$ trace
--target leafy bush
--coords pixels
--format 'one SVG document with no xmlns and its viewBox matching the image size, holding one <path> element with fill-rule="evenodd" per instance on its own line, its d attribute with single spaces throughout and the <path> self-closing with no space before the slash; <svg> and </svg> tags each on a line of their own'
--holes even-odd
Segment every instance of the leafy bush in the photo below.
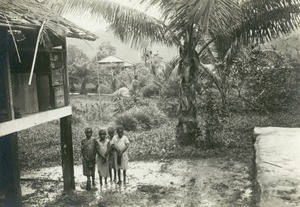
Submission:
<svg viewBox="0 0 300 207">
<path fill-rule="evenodd" d="M 222 108 L 219 100 L 218 99 L 218 93 L 215 91 L 209 88 L 205 88 L 200 96 L 197 97 L 198 109 L 199 114 L 198 115 L 198 123 L 199 121 L 198 128 L 199 126 L 198 132 L 197 143 L 195 143 L 199 146 L 206 148 L 206 147 L 211 148 L 218 147 L 219 143 L 215 141 L 215 135 L 218 131 L 223 129 L 224 125 L 224 113 L 222 113 Z"/>
<path fill-rule="evenodd" d="M 154 158 L 163 157 L 168 157 L 174 155 L 174 151 L 176 147 L 175 132 L 175 122 L 170 122 L 162 125 L 158 128 L 147 131 L 142 131 L 133 133 L 129 131 L 127 135 L 131 143 L 130 146 L 130 151 L 129 153 L 130 159 L 143 159 L 151 157 L 156 157 Z"/>
<path fill-rule="evenodd" d="M 126 97 L 118 96 L 113 99 L 113 111 L 114 115 L 117 115 L 124 112 L 129 110 L 134 107 L 134 106 L 139 104 L 139 102 L 137 99 L 136 101 L 131 97 Z"/>
<path fill-rule="evenodd" d="M 151 119 L 148 115 L 143 112 L 139 110 L 140 111 L 137 111 L 134 115 L 135 118 L 139 124 L 141 128 L 147 130 L 151 129 Z"/>
<path fill-rule="evenodd" d="M 86 122 L 86 119 L 82 116 L 78 114 L 74 113 L 72 116 L 72 124 L 74 125 L 78 125 L 82 123 Z"/>
<path fill-rule="evenodd" d="M 250 108 L 255 111 L 268 112 L 275 112 L 279 110 L 285 110 L 293 103 L 299 102 L 299 97 L 298 93 L 300 85 L 299 84 L 300 76 L 298 59 L 290 57 L 285 54 L 280 54 L 279 52 L 268 50 L 264 51 L 260 50 L 254 54 L 252 50 L 245 50 L 235 61 L 234 67 L 232 69 L 232 78 L 235 83 L 235 87 L 238 96 L 244 102 L 246 107 Z"/>
<path fill-rule="evenodd" d="M 159 94 L 159 89 L 160 91 L 159 85 L 158 87 L 155 83 L 151 83 L 145 86 L 141 89 L 143 97 L 150 97 L 155 96 Z"/>
<path fill-rule="evenodd" d="M 114 92 L 111 88 L 110 86 L 104 84 L 100 84 L 100 88 L 98 89 L 100 89 L 100 93 L 103 94 L 110 94 Z"/>
<path fill-rule="evenodd" d="M 232 153 L 237 158 L 237 153 L 242 154 L 242 157 L 249 162 L 249 158 L 252 148 L 247 145 L 247 148 L 232 148 L 229 151 L 227 147 L 222 147 L 215 149 L 205 149 L 199 150 L 198 146 L 180 146 L 176 141 L 175 134 L 176 120 L 169 120 L 169 122 L 162 125 L 156 129 L 152 129 L 148 131 L 128 132 L 126 134 L 130 141 L 130 145 L 129 152 L 130 160 L 143 160 L 151 158 L 155 159 L 182 158 L 194 158 L 199 157 L 204 158 L 221 156 L 225 156 L 229 155 L 231 159 L 233 158 Z M 253 143 L 251 139 L 252 134 L 251 132 L 249 140 L 249 134 L 243 137 L 243 141 L 248 143 L 244 145 Z M 232 138 L 235 139 L 234 135 Z M 249 156 L 245 156 L 245 154 Z"/>
<path fill-rule="evenodd" d="M 168 117 L 173 117 L 173 118 L 177 117 L 178 113 L 179 103 L 178 104 L 178 99 L 170 98 L 160 98 L 158 104 L 157 104 L 160 110 L 164 112 Z"/>
<path fill-rule="evenodd" d="M 284 68 L 271 68 L 265 69 L 257 70 L 257 75 L 250 81 L 253 81 L 249 85 L 249 90 L 246 96 L 253 100 L 254 99 L 259 106 L 264 107 L 268 111 L 274 111 L 278 110 L 287 109 L 288 105 L 292 102 L 297 101 L 297 90 L 299 89 L 299 85 L 297 81 L 295 73 L 292 69 Z"/>
<path fill-rule="evenodd" d="M 156 104 L 150 104 L 149 106 L 145 106 L 139 107 L 136 108 L 136 112 L 134 113 L 134 110 L 132 110 L 132 113 L 137 114 L 142 113 L 143 113 L 149 117 L 150 117 L 151 121 L 151 125 L 154 126 L 158 126 L 166 122 L 167 120 L 167 116 L 160 110 L 158 108 Z"/>
<path fill-rule="evenodd" d="M 116 119 L 116 124 L 122 125 L 124 128 L 130 131 L 135 130 L 139 128 L 143 129 L 148 130 L 155 126 L 156 127 L 166 122 L 167 118 L 165 114 L 157 108 L 155 104 L 152 104 L 148 106 L 144 106 L 134 107 L 118 116 Z"/>
<path fill-rule="evenodd" d="M 179 97 L 180 85 L 179 77 L 174 78 L 170 79 L 163 85 L 163 86 L 160 92 L 160 96 L 167 98 L 177 98 Z"/>
<path fill-rule="evenodd" d="M 112 118 L 110 114 L 109 113 L 105 113 L 104 110 L 108 108 L 105 103 L 92 105 L 90 106 L 86 106 L 86 108 L 80 109 L 79 109 L 74 106 L 73 107 L 72 124 L 77 125 L 81 125 L 82 123 L 99 122 L 106 121 L 110 121 Z"/>
<path fill-rule="evenodd" d="M 120 125 L 124 127 L 125 130 L 130 131 L 135 131 L 137 129 L 138 123 L 136 119 L 131 115 L 127 113 L 125 113 L 119 116 L 115 119 L 115 123 L 116 125 Z"/>
</svg>

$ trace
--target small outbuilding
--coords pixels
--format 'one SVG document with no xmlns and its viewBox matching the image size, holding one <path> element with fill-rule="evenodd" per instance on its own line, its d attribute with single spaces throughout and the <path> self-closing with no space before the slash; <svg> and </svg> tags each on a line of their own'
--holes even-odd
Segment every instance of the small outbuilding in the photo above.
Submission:
<svg viewBox="0 0 300 207">
<path fill-rule="evenodd" d="M 0 0 L 0 193 L 8 206 L 22 206 L 22 200 L 20 184 L 20 173 L 18 159 L 18 131 L 24 130 L 37 125 L 55 120 L 60 119 L 61 149 L 64 186 L 64 190 L 75 190 L 73 160 L 73 152 L 71 126 L 71 119 L 72 111 L 69 102 L 69 90 L 67 66 L 66 62 L 67 58 L 66 37 L 78 38 L 88 40 L 95 40 L 97 36 L 77 26 L 71 22 L 63 18 L 52 11 L 47 6 L 43 5 L 43 1 L 25 0 Z"/>
<path fill-rule="evenodd" d="M 104 67 L 115 67 L 130 68 L 134 65 L 133 64 L 116 56 L 109 56 L 99 61 L 99 64 Z"/>
</svg>

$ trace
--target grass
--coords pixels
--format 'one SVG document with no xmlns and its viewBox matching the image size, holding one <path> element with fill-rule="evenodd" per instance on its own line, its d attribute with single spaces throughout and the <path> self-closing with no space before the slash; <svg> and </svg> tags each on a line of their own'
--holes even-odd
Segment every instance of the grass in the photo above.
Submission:
<svg viewBox="0 0 300 207">
<path fill-rule="evenodd" d="M 125 132 L 131 142 L 129 154 L 131 160 L 159 159 L 176 158 L 201 158 L 216 157 L 220 156 L 238 160 L 241 162 L 251 163 L 253 131 L 254 127 L 278 126 L 283 127 L 300 127 L 300 110 L 293 109 L 293 111 L 287 112 L 279 112 L 275 114 L 262 115 L 257 113 L 231 114 L 228 118 L 224 130 L 215 134 L 215 141 L 221 144 L 214 148 L 207 148 L 205 145 L 196 147 L 192 146 L 184 147 L 177 145 L 175 138 L 175 131 L 177 120 L 173 118 L 168 118 L 167 122 L 149 130 L 140 130 L 133 132 Z M 52 166 L 61 165 L 59 120 L 41 125 L 19 132 L 20 162 L 22 170 L 26 170 Z M 112 108 L 112 104 L 109 98 L 102 100 L 100 107 L 96 96 L 84 96 L 78 95 L 76 96 L 71 96 L 71 103 L 73 107 L 73 119 L 72 130 L 73 138 L 74 160 L 75 164 L 81 164 L 80 146 L 81 140 L 85 137 L 84 132 L 84 127 L 91 126 L 94 132 L 93 136 L 97 138 L 97 132 L 99 128 L 104 128 L 113 124 L 114 116 L 109 112 Z M 99 113 L 101 106 L 103 110 Z"/>
</svg>

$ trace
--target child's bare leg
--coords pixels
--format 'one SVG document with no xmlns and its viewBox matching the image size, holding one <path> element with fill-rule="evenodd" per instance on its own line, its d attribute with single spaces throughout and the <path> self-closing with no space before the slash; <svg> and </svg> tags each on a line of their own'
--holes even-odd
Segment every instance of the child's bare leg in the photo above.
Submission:
<svg viewBox="0 0 300 207">
<path fill-rule="evenodd" d="M 93 172 L 92 175 L 92 185 L 95 186 L 95 172 Z"/>
<path fill-rule="evenodd" d="M 109 169 L 110 182 L 111 181 L 112 183 L 112 169 Z"/>
<path fill-rule="evenodd" d="M 114 173 L 114 181 L 118 180 L 117 179 L 116 173 L 116 169 L 115 168 L 113 169 Z"/>
<path fill-rule="evenodd" d="M 123 180 L 125 184 L 126 182 L 126 170 L 123 170 Z"/>
<path fill-rule="evenodd" d="M 99 175 L 100 182 L 100 186 L 102 186 L 103 185 L 102 180 L 102 176 Z"/>
<path fill-rule="evenodd" d="M 121 183 L 122 182 L 121 179 L 121 169 L 118 169 L 118 182 Z"/>
<path fill-rule="evenodd" d="M 91 183 L 90 176 L 87 176 L 87 181 L 86 190 L 90 190 L 91 188 Z"/>
</svg>

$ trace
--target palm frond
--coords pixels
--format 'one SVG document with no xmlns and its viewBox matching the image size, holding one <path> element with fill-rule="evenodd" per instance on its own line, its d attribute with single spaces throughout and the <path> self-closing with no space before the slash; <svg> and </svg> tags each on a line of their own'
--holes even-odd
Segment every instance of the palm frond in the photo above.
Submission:
<svg viewBox="0 0 300 207">
<path fill-rule="evenodd" d="M 246 34 L 244 34 L 244 40 L 247 41 L 255 40 L 258 42 L 263 42 L 263 41 L 278 37 L 281 35 L 288 34 L 292 30 L 299 26 L 300 2 L 299 0 L 267 0 L 269 1 L 264 0 L 258 1 L 259 0 L 248 1 L 242 4 L 242 8 L 244 16 L 243 27 L 242 27 Z"/>
<path fill-rule="evenodd" d="M 213 73 L 213 70 L 214 66 L 210 64 L 208 65 L 204 64 L 200 62 L 199 62 L 197 58 L 193 58 L 194 62 L 196 66 L 199 70 L 200 73 L 199 74 L 200 76 L 205 77 L 211 80 L 215 85 L 218 89 L 220 91 L 222 91 L 222 87 L 220 82 L 221 82 L 217 76 Z"/>
<path fill-rule="evenodd" d="M 174 71 L 178 69 L 178 66 L 181 58 L 179 56 L 175 56 L 175 57 L 170 60 L 170 61 L 166 63 L 164 69 L 163 68 L 162 73 L 164 81 L 168 81 L 170 80 L 172 75 Z"/>
<path fill-rule="evenodd" d="M 201 37 L 203 38 L 199 38 L 199 43 L 200 51 L 198 52 L 201 62 L 206 63 L 215 63 L 220 61 L 219 57 L 219 53 L 218 48 L 217 49 L 215 43 L 216 39 L 215 38 L 207 37 Z"/>
<path fill-rule="evenodd" d="M 240 21 L 242 17 L 242 10 L 241 10 L 239 5 L 234 1 L 230 0 L 215 0 L 215 2 L 213 6 L 209 20 L 209 27 L 208 29 L 210 34 L 214 37 L 221 34 L 224 35 L 229 35 L 233 31 L 240 25 Z"/>
<path fill-rule="evenodd" d="M 242 18 L 242 23 L 231 34 L 231 39 L 226 38 L 225 42 L 234 42 L 236 37 L 242 40 L 244 44 L 248 44 L 252 42 L 263 43 L 272 39 L 288 34 L 299 26 L 300 22 L 300 0 L 254 0 L 248 1 L 242 1 L 240 5 L 242 10 L 243 17 Z M 231 46 L 228 44 L 227 48 Z"/>
<path fill-rule="evenodd" d="M 209 31 L 214 36 L 222 34 L 230 34 L 231 30 L 239 25 L 239 21 L 242 17 L 240 8 L 237 4 L 230 0 L 192 0 L 188 1 L 180 0 L 178 1 L 170 1 L 167 7 L 166 5 L 163 13 L 166 18 L 167 16 L 168 29 L 174 33 L 178 36 L 184 37 L 188 28 L 193 28 L 194 37 L 196 41 L 192 41 L 197 44 L 197 40 L 197 39 L 205 34 Z"/>
<path fill-rule="evenodd" d="M 146 3 L 148 9 L 149 8 L 155 6 L 161 8 L 163 9 L 161 10 L 163 10 L 169 7 L 170 4 L 176 2 L 173 0 L 140 0 L 139 2 L 142 4 Z"/>
<path fill-rule="evenodd" d="M 115 35 L 123 41 L 131 41 L 132 46 L 137 47 L 140 43 L 146 39 L 155 42 L 160 42 L 165 44 L 170 45 L 174 44 L 175 37 L 170 37 L 173 35 L 170 33 L 165 33 L 166 27 L 162 22 L 142 12 L 130 7 L 126 6 L 107 0 L 68 0 L 63 4 L 61 3 L 59 8 L 52 6 L 52 8 L 57 9 L 58 12 L 65 13 L 71 13 L 77 15 L 89 14 L 93 18 L 99 21 L 103 18 L 107 21 L 109 25 L 109 29 L 113 31 Z M 52 0 L 52 3 L 56 1 L 59 0 Z"/>
<path fill-rule="evenodd" d="M 282 35 L 288 34 L 299 26 L 300 22 L 299 16 L 300 12 L 300 1 L 298 0 L 293 1 L 289 0 L 245 0 L 239 3 L 243 14 L 240 25 L 236 27 L 228 34 L 224 34 L 222 33 L 218 34 L 210 32 L 212 36 L 216 36 L 216 40 L 214 43 L 221 59 L 232 57 L 237 53 L 242 45 L 253 43 L 263 43 L 279 37 Z"/>
</svg>

